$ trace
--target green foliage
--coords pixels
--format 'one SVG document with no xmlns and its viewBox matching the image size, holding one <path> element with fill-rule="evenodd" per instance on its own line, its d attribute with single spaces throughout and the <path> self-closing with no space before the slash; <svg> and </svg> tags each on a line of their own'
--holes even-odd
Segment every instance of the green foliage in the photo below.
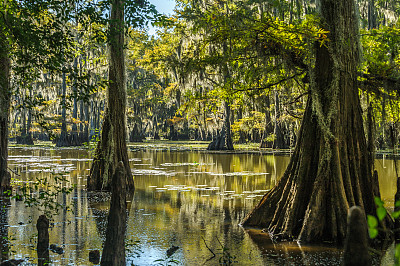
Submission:
<svg viewBox="0 0 400 266">
<path fill-rule="evenodd" d="M 224 247 L 224 246 L 217 237 L 217 240 L 221 247 L 221 251 L 223 252 L 219 253 L 222 255 L 219 258 L 219 264 L 224 265 L 234 265 L 232 264 L 239 262 L 237 261 L 236 260 L 236 256 L 235 256 L 231 254 L 228 248 Z"/>
<path fill-rule="evenodd" d="M 378 228 L 377 230 L 378 225 L 378 221 L 375 217 L 371 215 L 367 215 L 367 219 L 369 230 L 369 234 L 370 238 L 374 239 L 378 234 Z"/>
<path fill-rule="evenodd" d="M 136 257 L 140 257 L 143 252 L 140 248 L 140 240 L 136 240 L 130 239 L 125 241 L 125 248 L 126 252 L 128 252 L 132 254 Z"/>
<path fill-rule="evenodd" d="M 265 128 L 265 123 L 264 119 L 265 115 L 263 113 L 255 111 L 252 111 L 249 115 L 248 117 L 245 117 L 234 122 L 231 126 L 234 141 L 239 141 L 241 135 L 248 135 L 252 134 L 253 131 L 258 131 L 261 135 L 261 132 L 263 132 Z"/>
<path fill-rule="evenodd" d="M 158 263 L 155 265 L 166 265 L 164 266 L 170 265 L 174 265 L 172 264 L 178 265 L 180 262 L 176 260 L 169 257 L 168 258 L 158 259 L 153 261 L 153 263 Z"/>
<path fill-rule="evenodd" d="M 99 141 L 100 141 L 100 131 L 99 129 L 95 129 L 95 133 L 92 136 L 89 142 L 86 142 L 82 144 L 89 150 L 90 157 L 94 157 L 94 154 Z"/>
<path fill-rule="evenodd" d="M 384 203 L 379 197 L 375 197 L 375 203 L 377 207 L 377 217 L 371 215 L 367 215 L 367 220 L 369 235 L 371 239 L 373 239 L 377 237 L 379 233 L 380 228 L 379 227 L 379 223 L 385 218 L 387 214 L 387 210 L 384 207 Z M 395 245 L 395 265 L 400 265 L 400 244 Z M 398 219 L 400 215 L 400 211 L 397 211 L 392 213 L 392 217 L 396 219 Z M 400 205 L 400 201 L 395 202 L 395 207 L 399 207 Z"/>
<path fill-rule="evenodd" d="M 236 256 L 232 255 L 228 249 L 224 247 L 222 249 L 222 254 L 220 258 L 219 259 L 219 264 L 224 265 L 234 265 L 232 264 L 239 262 L 237 261 L 236 260 Z"/>
<path fill-rule="evenodd" d="M 377 207 L 376 214 L 377 212 L 377 216 L 380 222 L 381 221 L 385 218 L 385 217 L 387 213 L 385 206 L 384 208 L 384 203 L 379 197 L 375 197 L 375 203 Z"/>
<path fill-rule="evenodd" d="M 395 247 L 395 265 L 400 265 L 400 244 L 397 244 Z"/>
<path fill-rule="evenodd" d="M 153 261 L 153 263 L 157 263 L 157 265 L 166 265 L 164 266 L 171 265 L 178 265 L 180 262 L 177 260 L 172 258 L 172 256 L 174 253 L 170 254 L 167 254 L 164 258 L 158 259 Z"/>
<path fill-rule="evenodd" d="M 17 191 L 15 195 L 12 195 L 12 191 L 10 190 L 4 192 L 6 195 L 17 200 L 23 200 L 25 204 L 29 207 L 36 207 L 39 211 L 44 213 L 47 217 L 51 218 L 55 215 L 59 214 L 60 210 L 71 210 L 69 206 L 66 206 L 58 202 L 59 196 L 69 194 L 76 188 L 75 184 L 69 187 L 66 186 L 71 182 L 65 178 L 62 174 L 55 173 L 51 173 L 51 175 L 42 177 L 38 176 L 35 181 L 29 182 L 24 182 L 19 186 Z M 22 182 L 20 181 L 13 179 L 14 186 Z"/>
</svg>

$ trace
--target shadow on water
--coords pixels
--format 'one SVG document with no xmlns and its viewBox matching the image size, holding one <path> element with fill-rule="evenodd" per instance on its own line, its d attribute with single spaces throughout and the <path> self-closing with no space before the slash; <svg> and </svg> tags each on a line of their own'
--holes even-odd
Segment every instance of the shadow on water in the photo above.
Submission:
<svg viewBox="0 0 400 266">
<path fill-rule="evenodd" d="M 276 244 L 271 242 L 268 236 L 255 229 L 246 230 L 237 225 L 261 198 L 264 193 L 273 187 L 283 173 L 290 158 L 281 156 L 250 154 L 210 154 L 194 151 L 179 151 L 148 149 L 129 152 L 130 163 L 135 180 L 136 191 L 133 199 L 127 201 L 129 212 L 126 235 L 126 256 L 128 265 L 154 265 L 156 260 L 167 261 L 171 259 L 178 261 L 180 265 L 218 265 L 220 258 L 228 256 L 239 265 L 338 265 L 341 250 L 319 246 L 300 246 L 293 242 Z M 14 176 L 17 186 L 31 182 L 38 177 L 47 176 L 54 171 L 61 173 L 70 181 L 62 185 L 69 187 L 73 184 L 78 185 L 71 194 L 60 195 L 57 200 L 64 206 L 70 206 L 71 211 L 62 210 L 51 222 L 50 231 L 50 244 L 55 244 L 65 249 L 63 254 L 50 253 L 50 260 L 57 265 L 92 265 L 89 261 L 89 250 L 101 250 L 105 237 L 110 196 L 86 192 L 85 185 L 90 166 L 89 153 L 85 150 L 75 149 L 23 148 L 10 148 L 9 165 L 19 176 Z M 36 264 L 34 224 L 41 213 L 37 209 L 26 207 L 23 202 L 11 201 L 11 205 L 6 208 L 0 222 L 8 225 L 7 231 L 0 231 L 9 238 L 12 257 L 25 259 L 32 264 Z M 392 160 L 377 160 L 376 164 L 380 173 L 381 191 L 385 201 L 393 197 L 394 174 Z M 166 253 L 173 247 L 177 247 L 172 255 Z"/>
<path fill-rule="evenodd" d="M 268 234 L 265 233 L 258 229 L 245 229 L 249 236 L 254 242 L 261 252 L 264 262 L 268 265 L 340 265 L 340 258 L 343 252 L 341 249 L 327 246 L 315 246 L 310 245 L 302 246 L 297 241 L 274 243 L 271 239 Z"/>
</svg>

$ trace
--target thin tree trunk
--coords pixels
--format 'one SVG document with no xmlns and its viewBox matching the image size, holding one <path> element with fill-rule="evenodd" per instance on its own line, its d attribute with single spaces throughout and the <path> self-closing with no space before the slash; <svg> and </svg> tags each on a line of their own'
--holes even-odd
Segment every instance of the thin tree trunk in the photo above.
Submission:
<svg viewBox="0 0 400 266">
<path fill-rule="evenodd" d="M 78 118 L 78 105 L 77 94 L 77 90 L 76 86 L 73 87 L 74 97 L 73 104 L 72 119 L 73 117 L 72 126 L 72 130 L 70 140 L 70 145 L 73 146 L 79 146 L 83 143 L 80 140 L 78 131 L 78 127 L 76 123 L 76 122 Z M 75 74 L 78 73 L 78 59 L 76 58 L 74 58 L 73 69 L 74 67 L 74 72 Z"/>
<path fill-rule="evenodd" d="M 127 180 L 127 189 L 134 191 L 134 186 L 133 179 L 128 159 L 126 140 L 126 93 L 125 74 L 124 51 L 124 14 L 123 1 L 119 0 L 113 0 L 112 3 L 110 25 L 110 35 L 109 44 L 110 52 L 109 75 L 109 83 L 107 95 L 108 104 L 105 112 L 100 141 L 98 144 L 88 180 L 88 189 L 93 190 L 110 190 L 111 178 L 116 166 L 119 161 L 123 162 L 125 168 Z"/>
<path fill-rule="evenodd" d="M 369 0 L 368 3 L 368 30 L 370 30 L 378 27 L 377 23 L 376 14 L 375 1 L 373 0 Z"/>
<path fill-rule="evenodd" d="M 2 30 L 3 26 L 4 25 L 0 24 L 0 193 L 6 190 L 10 189 L 10 181 L 11 177 L 8 171 L 7 158 L 8 160 L 8 126 L 9 122 L 10 102 L 11 89 L 10 88 L 10 63 L 8 41 L 6 34 Z"/>
<path fill-rule="evenodd" d="M 21 111 L 22 121 L 22 126 L 21 135 L 16 137 L 16 140 L 17 144 L 32 145 L 34 145 L 31 132 L 32 116 L 32 109 L 30 108 L 24 108 L 22 112 Z M 32 98 L 32 89 L 29 89 L 29 97 Z M 26 94 L 22 97 L 26 98 Z M 22 101 L 24 101 L 23 98 Z"/>
<path fill-rule="evenodd" d="M 81 119 L 80 128 L 80 139 L 81 143 L 88 143 L 89 141 L 89 129 L 90 119 L 89 108 L 90 100 L 81 100 L 80 103 L 80 121 Z M 90 76 L 89 74 L 86 83 L 87 81 L 87 86 L 90 86 Z M 83 68 L 82 63 L 82 59 L 80 62 L 80 70 L 81 72 Z M 85 56 L 84 61 L 87 62 L 86 58 Z M 86 62 L 84 66 L 88 67 Z"/>
<path fill-rule="evenodd" d="M 272 133 L 273 133 L 272 121 L 270 111 L 270 100 L 269 95 L 266 95 L 264 96 L 265 100 L 265 126 L 262 139 L 260 144 L 260 148 L 270 148 L 273 146 L 271 142 L 269 141 L 267 141 L 267 137 Z"/>
<path fill-rule="evenodd" d="M 273 144 L 273 148 L 278 149 L 282 149 L 286 148 L 284 141 L 283 133 L 282 132 L 281 123 L 280 119 L 281 115 L 280 105 L 279 96 L 278 92 L 275 90 L 274 94 L 275 102 L 275 106 L 274 127 L 274 131 L 275 139 Z"/>
<path fill-rule="evenodd" d="M 66 74 L 64 70 L 63 69 L 62 78 L 62 86 L 61 90 L 62 90 L 61 100 L 62 114 L 62 118 L 61 133 L 57 140 L 56 145 L 58 147 L 63 147 L 70 146 L 70 144 L 68 138 L 67 128 L 66 119 L 66 91 L 67 87 L 66 82 Z"/>
</svg>

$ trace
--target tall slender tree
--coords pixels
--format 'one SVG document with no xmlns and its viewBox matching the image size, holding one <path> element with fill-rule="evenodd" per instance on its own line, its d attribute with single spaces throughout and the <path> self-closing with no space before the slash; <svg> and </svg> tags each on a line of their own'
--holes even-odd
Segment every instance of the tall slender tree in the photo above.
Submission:
<svg viewBox="0 0 400 266">
<path fill-rule="evenodd" d="M 115 170 L 116 166 L 119 161 L 123 162 L 125 168 L 127 180 L 127 188 L 133 190 L 134 186 L 133 179 L 129 164 L 126 142 L 126 119 L 125 115 L 126 101 L 126 89 L 125 66 L 124 47 L 125 43 L 124 38 L 125 31 L 124 14 L 124 1 L 118 0 L 113 0 L 111 6 L 111 13 L 109 25 L 109 49 L 110 53 L 109 72 L 109 82 L 107 94 L 107 104 L 101 132 L 101 137 L 96 150 L 96 154 L 90 171 L 90 175 L 88 181 L 88 189 L 95 190 L 110 189 L 111 179 Z"/>
<path fill-rule="evenodd" d="M 10 186 L 10 174 L 8 171 L 7 163 L 8 153 L 8 126 L 9 118 L 10 98 L 11 94 L 10 87 L 10 68 L 9 45 L 7 37 L 7 33 L 6 29 L 5 20 L 0 20 L 0 192 L 7 190 Z M 3 14 L 5 19 L 7 18 L 7 13 Z"/>
<path fill-rule="evenodd" d="M 98 144 L 88 180 L 88 189 L 93 190 L 110 190 L 111 180 L 118 162 L 122 161 L 124 165 L 127 179 L 126 184 L 128 190 L 134 191 L 134 184 L 128 158 L 126 140 L 127 136 L 126 129 L 126 86 L 125 63 L 125 31 L 128 25 L 132 27 L 140 26 L 144 24 L 146 19 L 149 19 L 151 13 L 155 13 L 154 6 L 150 5 L 148 1 L 111 0 L 111 14 L 109 22 L 108 40 L 110 56 L 109 61 L 109 81 L 107 95 L 107 105 L 102 127 L 100 140 Z M 124 21 L 127 17 L 127 23 Z M 124 13 L 127 9 L 127 14 Z"/>
</svg>

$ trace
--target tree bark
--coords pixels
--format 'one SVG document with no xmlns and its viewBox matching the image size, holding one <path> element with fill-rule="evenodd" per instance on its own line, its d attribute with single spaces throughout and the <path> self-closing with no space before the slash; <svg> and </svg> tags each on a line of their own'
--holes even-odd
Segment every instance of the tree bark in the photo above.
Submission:
<svg viewBox="0 0 400 266">
<path fill-rule="evenodd" d="M 223 104 L 224 108 L 224 121 L 222 129 L 216 138 L 211 142 L 207 148 L 207 150 L 234 150 L 231 134 L 230 119 L 230 107 L 228 102 L 224 100 Z"/>
<path fill-rule="evenodd" d="M 354 0 L 320 0 L 321 16 L 326 28 L 330 31 L 329 42 L 324 45 L 316 44 L 316 63 L 311 72 L 310 93 L 295 149 L 285 173 L 276 186 L 264 196 L 260 202 L 242 223 L 246 226 L 258 226 L 266 228 L 277 239 L 297 239 L 304 242 L 321 242 L 326 241 L 342 243 L 346 235 L 346 217 L 349 206 L 359 205 L 367 214 L 375 214 L 374 191 L 379 185 L 372 175 L 372 170 L 363 127 L 362 112 L 358 94 L 357 77 L 357 68 L 359 60 L 359 34 Z"/>
<path fill-rule="evenodd" d="M 10 61 L 9 54 L 8 39 L 6 33 L 2 31 L 4 25 L 0 24 L 0 195 L 4 191 L 10 189 L 10 181 L 11 177 L 8 171 L 8 166 L 7 162 L 8 156 L 8 126 L 9 122 L 10 102 L 11 89 L 10 88 Z"/>
<path fill-rule="evenodd" d="M 368 30 L 370 30 L 378 27 L 377 22 L 375 6 L 375 1 L 373 0 L 369 0 L 368 3 Z"/>
<path fill-rule="evenodd" d="M 116 166 L 119 161 L 123 162 L 125 168 L 127 180 L 127 189 L 134 191 L 134 186 L 133 179 L 128 159 L 126 140 L 126 93 L 125 74 L 124 51 L 124 12 L 123 1 L 119 0 L 112 0 L 110 24 L 109 29 L 109 46 L 110 52 L 109 75 L 109 83 L 107 95 L 108 104 L 105 113 L 100 140 L 98 144 L 88 180 L 88 190 L 110 190 L 111 178 Z"/>
</svg>

